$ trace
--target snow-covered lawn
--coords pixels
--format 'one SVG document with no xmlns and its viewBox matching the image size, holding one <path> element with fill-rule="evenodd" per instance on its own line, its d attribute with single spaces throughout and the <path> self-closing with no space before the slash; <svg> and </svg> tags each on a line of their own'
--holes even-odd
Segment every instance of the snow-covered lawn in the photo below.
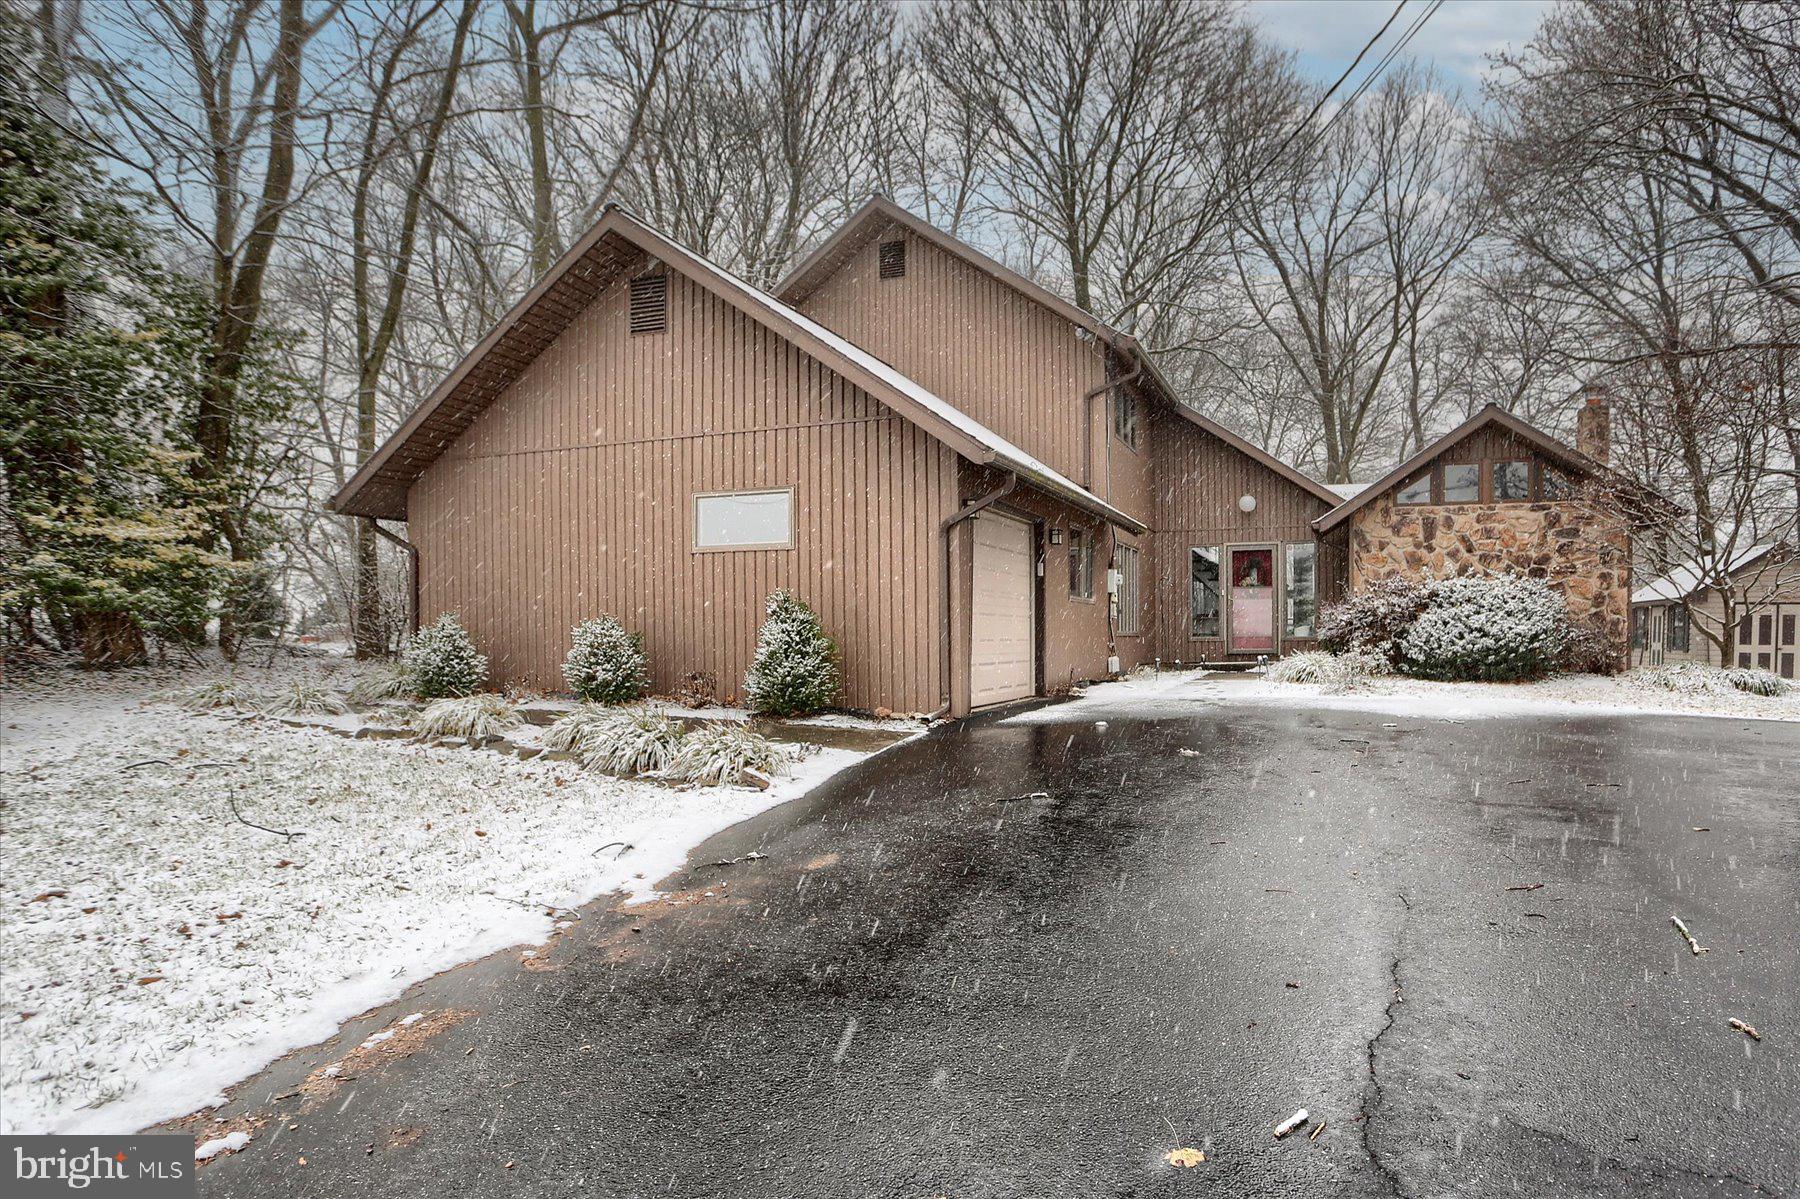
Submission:
<svg viewBox="0 0 1800 1199">
<path fill-rule="evenodd" d="M 829 748 L 805 757 L 767 792 L 735 788 L 679 789 L 588 774 L 572 762 L 524 762 L 495 752 L 343 738 L 327 732 L 146 703 L 157 681 L 146 675 L 108 680 L 73 673 L 8 685 L 0 708 L 4 753 L 0 758 L 0 906 L 5 911 L 0 984 L 4 1132 L 127 1132 L 195 1110 L 285 1051 L 329 1037 L 339 1024 L 436 971 L 551 934 L 552 914 L 618 889 L 641 895 L 709 834 L 803 792 L 867 753 Z"/>
<path fill-rule="evenodd" d="M 1258 675 L 1204 677 L 1204 671 L 1141 671 L 1125 679 L 1089 687 L 1081 702 L 1098 708 L 1142 701 L 1166 701 L 1327 707 L 1449 719 L 1491 716 L 1574 712 L 1668 714 L 1800 721 L 1800 687 L 1782 697 L 1762 697 L 1739 692 L 1685 694 L 1650 687 L 1632 671 L 1620 676 L 1571 675 L 1529 683 L 1447 683 L 1396 676 L 1372 679 L 1345 693 L 1327 693 L 1317 685 L 1277 683 Z M 1068 715 L 1053 708 L 1011 718 L 1023 722 L 1038 716 L 1048 721 Z"/>
</svg>

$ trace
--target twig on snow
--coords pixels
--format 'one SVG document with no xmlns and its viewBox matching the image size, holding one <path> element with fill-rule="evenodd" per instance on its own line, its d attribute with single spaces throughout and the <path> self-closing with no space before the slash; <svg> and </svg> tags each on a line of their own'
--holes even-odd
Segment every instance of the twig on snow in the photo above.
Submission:
<svg viewBox="0 0 1800 1199">
<path fill-rule="evenodd" d="M 615 856 L 615 860 L 634 847 L 632 844 L 621 841 L 613 841 L 605 844 L 595 849 L 591 856 L 598 856 L 599 853 L 614 846 L 620 846 L 619 851 Z"/>
<path fill-rule="evenodd" d="M 303 831 L 282 830 L 273 828 L 253 822 L 243 816 L 236 803 L 234 796 L 227 794 L 226 799 L 232 813 L 237 820 L 249 827 L 281 836 L 290 841 L 295 837 L 305 835 Z"/>
<path fill-rule="evenodd" d="M 1683 921 L 1677 916 L 1672 914 L 1669 920 L 1687 943 L 1692 954 L 1696 956 L 1708 952 L 1708 948 L 1701 945 L 1690 931 Z"/>
</svg>

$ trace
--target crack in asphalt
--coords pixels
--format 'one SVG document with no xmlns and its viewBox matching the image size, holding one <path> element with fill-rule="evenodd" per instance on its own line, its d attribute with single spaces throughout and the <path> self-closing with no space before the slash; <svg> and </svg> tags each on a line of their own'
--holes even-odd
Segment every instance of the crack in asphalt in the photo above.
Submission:
<svg viewBox="0 0 1800 1199">
<path fill-rule="evenodd" d="M 1708 1171 L 1685 1166 L 1669 1160 L 1644 1156 L 1634 1162 L 1616 1154 L 1597 1149 L 1568 1133 L 1541 1128 L 1513 1117 L 1501 1117 L 1512 1127 L 1545 1140 L 1564 1144 L 1592 1157 L 1612 1170 L 1630 1176 L 1641 1174 L 1662 1179 L 1685 1177 L 1713 1183 L 1728 1182 L 1738 1185 L 1751 1194 L 1781 1197 L 1786 1193 L 1727 1170 Z"/>
<path fill-rule="evenodd" d="M 1405 937 L 1406 919 L 1404 915 L 1395 937 L 1396 953 L 1389 965 L 1390 999 L 1384 1010 L 1384 1024 L 1367 1043 L 1365 1053 L 1368 1081 L 1358 1121 L 1360 1141 L 1364 1152 L 1386 1182 L 1388 1193 L 1399 1199 L 1406 1199 L 1399 1175 L 1373 1146 L 1371 1131 L 1376 1113 L 1383 1100 L 1382 1086 L 1375 1066 L 1379 1045 L 1396 1024 L 1396 1008 L 1404 1002 L 1403 987 L 1400 978 L 1401 957 L 1399 947 Z M 1411 899 L 1403 892 L 1396 892 L 1405 914 L 1411 912 Z"/>
</svg>

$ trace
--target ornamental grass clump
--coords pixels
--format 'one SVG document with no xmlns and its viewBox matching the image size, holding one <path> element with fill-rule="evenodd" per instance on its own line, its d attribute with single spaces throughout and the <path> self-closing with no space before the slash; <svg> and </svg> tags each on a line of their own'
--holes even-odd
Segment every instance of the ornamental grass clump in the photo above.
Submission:
<svg viewBox="0 0 1800 1199">
<path fill-rule="evenodd" d="M 668 770 L 682 746 L 686 734 L 680 723 L 654 710 L 638 707 L 604 713 L 604 719 L 595 721 L 571 744 L 585 768 L 621 776 L 663 773 Z"/>
<path fill-rule="evenodd" d="M 1791 683 L 1767 670 L 1752 668 L 1738 667 L 1724 670 L 1726 682 L 1737 691 L 1762 697 L 1778 697 L 1786 694 L 1793 688 Z"/>
<path fill-rule="evenodd" d="M 1542 678 L 1558 666 L 1572 636 L 1571 622 L 1562 597 L 1542 581 L 1510 575 L 1465 577 L 1435 581 L 1428 586 L 1428 603 L 1398 642 L 1401 670 L 1414 676 L 1445 680 L 1515 681 Z"/>
<path fill-rule="evenodd" d="M 1379 654 L 1363 651 L 1351 651 L 1339 654 L 1322 651 L 1303 651 L 1286 656 L 1267 667 L 1266 678 L 1275 683 L 1318 685 L 1325 693 L 1339 693 L 1355 689 L 1374 677 L 1392 672 L 1387 659 Z"/>
<path fill-rule="evenodd" d="M 609 616 L 602 616 L 576 624 L 571 634 L 572 647 L 566 657 L 563 672 L 566 683 L 577 698 L 585 702 L 604 704 L 628 703 L 640 698 L 647 684 L 647 664 L 640 636 L 627 632 L 618 621 Z"/>
<path fill-rule="evenodd" d="M 400 662 L 384 664 L 365 674 L 354 683 L 347 694 L 352 704 L 378 704 L 407 698 L 417 694 L 416 684 L 409 670 Z"/>
<path fill-rule="evenodd" d="M 783 589 L 770 595 L 755 657 L 744 681 L 748 707 L 756 713 L 780 717 L 811 714 L 828 705 L 836 695 L 840 680 L 837 645 L 825 633 L 817 614 L 806 604 Z"/>
<path fill-rule="evenodd" d="M 165 692 L 155 698 L 192 711 L 210 711 L 224 709 L 253 709 L 261 704 L 262 696 L 233 679 L 214 680 L 188 687 Z"/>
<path fill-rule="evenodd" d="M 413 634 L 402 653 L 401 666 L 411 678 L 416 694 L 424 700 L 473 695 L 487 682 L 488 658 L 476 651 L 471 639 L 454 614 L 445 613 L 430 625 Z"/>
<path fill-rule="evenodd" d="M 688 735 L 668 771 L 669 776 L 705 785 L 749 783 L 763 787 L 789 758 L 788 752 L 767 738 L 734 721 L 708 723 Z"/>
<path fill-rule="evenodd" d="M 423 737 L 460 737 L 477 742 L 501 735 L 521 722 L 516 708 L 501 695 L 485 693 L 476 695 L 441 699 L 429 704 L 411 722 L 414 730 Z"/>
<path fill-rule="evenodd" d="M 261 710 L 270 714 L 295 716 L 329 714 L 341 714 L 349 711 L 349 706 L 335 690 L 310 680 L 300 679 L 293 682 L 266 702 Z"/>
</svg>

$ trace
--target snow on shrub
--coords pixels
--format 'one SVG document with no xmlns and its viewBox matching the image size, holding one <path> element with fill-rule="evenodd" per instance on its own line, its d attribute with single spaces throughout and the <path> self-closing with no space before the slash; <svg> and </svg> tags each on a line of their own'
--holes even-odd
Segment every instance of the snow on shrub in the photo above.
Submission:
<svg viewBox="0 0 1800 1199">
<path fill-rule="evenodd" d="M 476 651 L 471 639 L 454 614 L 445 613 L 430 625 L 413 634 L 402 653 L 401 666 L 410 675 L 418 697 L 429 699 L 471 695 L 486 683 L 489 659 Z"/>
<path fill-rule="evenodd" d="M 587 768 L 620 776 L 659 773 L 668 770 L 682 746 L 685 735 L 680 723 L 654 710 L 638 707 L 606 712 L 584 731 L 574 751 Z"/>
<path fill-rule="evenodd" d="M 1451 680 L 1515 680 L 1539 678 L 1556 668 L 1571 637 L 1571 623 L 1563 599 L 1544 582 L 1511 575 L 1487 577 L 1462 577 L 1436 581 L 1428 585 L 1428 603 L 1398 642 L 1402 670 L 1421 677 Z"/>
<path fill-rule="evenodd" d="M 1611 674 L 1618 668 L 1618 653 L 1613 641 L 1590 622 L 1572 625 L 1569 641 L 1557 665 L 1558 671 L 1577 674 Z"/>
<path fill-rule="evenodd" d="M 563 675 L 571 691 L 582 701 L 602 704 L 627 703 L 639 698 L 647 684 L 646 661 L 641 637 L 627 632 L 614 618 L 605 615 L 576 624 L 571 634 L 572 646 L 563 664 Z"/>
<path fill-rule="evenodd" d="M 194 711 L 207 711 L 221 709 L 254 709 L 262 702 L 262 696 L 233 679 L 211 681 L 184 688 L 175 689 L 160 694 L 155 698 Z"/>
<path fill-rule="evenodd" d="M 490 693 L 446 698 L 431 703 L 412 719 L 412 726 L 420 735 L 430 737 L 462 737 L 476 742 L 500 735 L 520 722 L 516 708 L 501 695 Z"/>
<path fill-rule="evenodd" d="M 670 776 L 707 785 L 752 783 L 763 785 L 788 759 L 788 753 L 767 738 L 734 721 L 709 723 L 689 734 L 668 770 Z"/>
<path fill-rule="evenodd" d="M 580 756 L 588 739 L 603 730 L 619 717 L 619 712 L 597 705 L 582 705 L 557 720 L 546 729 L 542 737 L 543 745 L 551 750 Z"/>
<path fill-rule="evenodd" d="M 382 665 L 364 675 L 353 684 L 348 693 L 348 699 L 354 704 L 376 704 L 417 695 L 415 683 L 412 676 L 403 663 L 396 662 Z"/>
<path fill-rule="evenodd" d="M 1728 669 L 1724 672 L 1726 679 L 1730 686 L 1741 692 L 1764 697 L 1776 697 L 1784 695 L 1792 688 L 1790 683 L 1767 670 L 1740 667 Z"/>
<path fill-rule="evenodd" d="M 747 701 L 751 711 L 774 716 L 805 715 L 827 706 L 836 694 L 840 680 L 835 643 L 825 634 L 818 616 L 803 601 L 780 589 L 767 599 L 767 617 L 760 630 L 757 651 L 744 683 Z"/>
<path fill-rule="evenodd" d="M 1399 666 L 1398 644 L 1430 602 L 1430 585 L 1409 579 L 1394 577 L 1376 580 L 1361 591 L 1339 602 L 1325 605 L 1321 613 L 1318 639 L 1323 648 L 1338 653 L 1357 651 L 1380 655 L 1392 665 Z"/>
<path fill-rule="evenodd" d="M 1319 685 L 1326 693 L 1337 693 L 1353 689 L 1376 676 L 1391 673 L 1391 668 L 1386 657 L 1376 653 L 1358 650 L 1340 654 L 1318 651 L 1306 651 L 1288 655 L 1267 667 L 1266 678 L 1275 683 Z"/>
<path fill-rule="evenodd" d="M 264 704 L 263 711 L 275 715 L 341 714 L 349 711 L 349 707 L 337 692 L 311 680 L 296 679 Z"/>
</svg>

